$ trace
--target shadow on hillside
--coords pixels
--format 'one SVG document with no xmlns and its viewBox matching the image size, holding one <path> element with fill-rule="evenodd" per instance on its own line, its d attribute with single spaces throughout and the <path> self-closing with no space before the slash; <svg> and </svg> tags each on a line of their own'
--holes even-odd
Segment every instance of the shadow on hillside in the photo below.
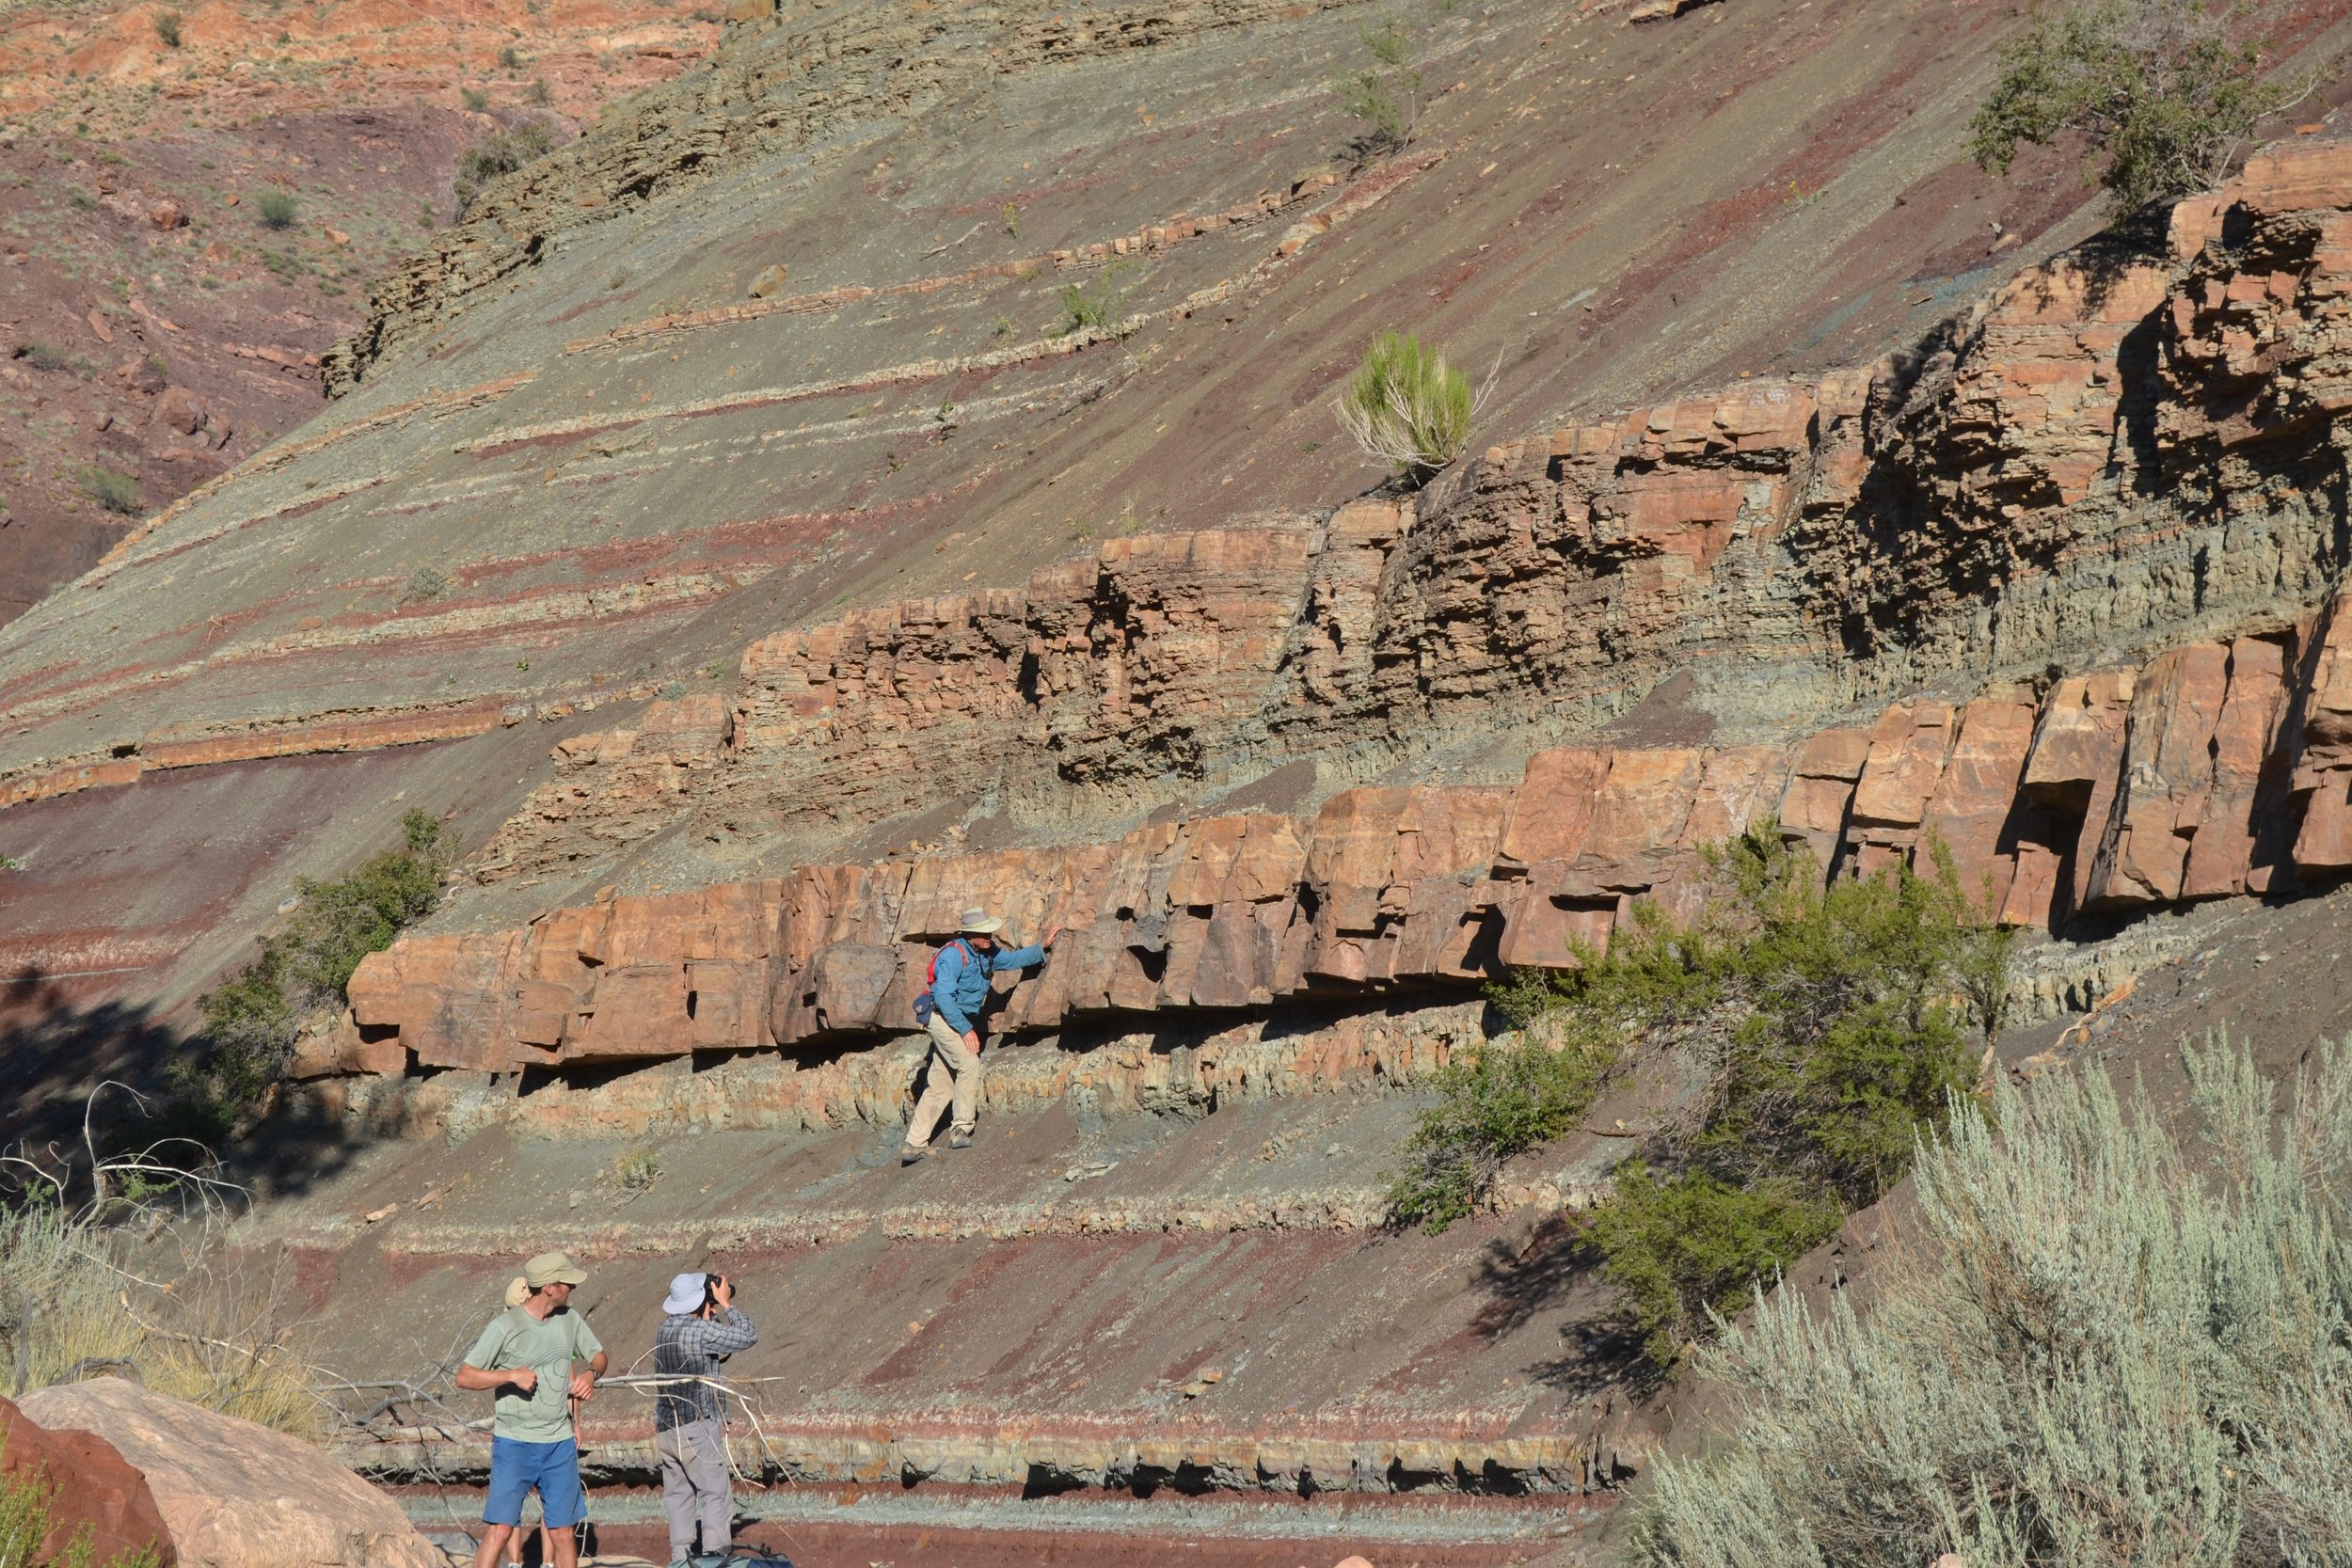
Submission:
<svg viewBox="0 0 2352 1568">
<path fill-rule="evenodd" d="M 68 978 L 28 967 L 0 980 L 0 1148 L 23 1154 L 50 1169 L 73 1171 L 74 1198 L 84 1196 L 92 1149 L 103 1159 L 150 1148 L 167 1138 L 192 1140 L 219 1161 L 224 1178 L 269 1196 L 292 1196 L 336 1173 L 356 1154 L 358 1144 L 342 1123 L 308 1100 L 282 1106 L 251 1129 L 230 1134 L 217 1120 L 169 1089 L 167 1069 L 187 1051 L 181 1032 L 147 1008 L 115 1000 L 88 1001 Z M 203 1163 L 194 1148 L 159 1148 L 158 1159 L 181 1166 Z"/>
<path fill-rule="evenodd" d="M 1656 1381 L 1657 1371 L 1641 1353 L 1641 1336 L 1615 1303 L 1613 1291 L 1598 1276 L 1600 1258 L 1573 1221 L 1557 1213 L 1545 1219 L 1522 1243 L 1501 1237 L 1487 1243 L 1479 1262 L 1475 1284 L 1488 1298 L 1470 1322 L 1473 1330 L 1491 1341 L 1528 1325 L 1539 1316 L 1559 1311 L 1559 1352 L 1527 1366 L 1526 1374 L 1548 1386 L 1577 1397 L 1606 1387 L 1644 1387 Z"/>
</svg>

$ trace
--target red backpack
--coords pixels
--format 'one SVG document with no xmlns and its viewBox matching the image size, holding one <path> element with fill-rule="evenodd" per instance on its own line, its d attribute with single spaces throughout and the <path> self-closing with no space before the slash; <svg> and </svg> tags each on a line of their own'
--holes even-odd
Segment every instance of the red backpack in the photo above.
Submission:
<svg viewBox="0 0 2352 1568">
<path fill-rule="evenodd" d="M 925 988 L 914 1001 L 913 1010 L 918 1025 L 927 1026 L 935 1009 L 932 992 L 936 983 L 936 970 L 939 958 L 950 946 L 961 946 L 965 952 L 967 963 L 977 959 L 977 953 L 959 936 L 931 954 L 927 968 Z"/>
</svg>

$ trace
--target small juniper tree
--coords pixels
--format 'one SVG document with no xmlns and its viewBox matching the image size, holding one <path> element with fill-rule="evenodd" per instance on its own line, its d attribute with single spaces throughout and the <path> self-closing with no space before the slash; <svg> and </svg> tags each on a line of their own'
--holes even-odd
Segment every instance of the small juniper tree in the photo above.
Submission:
<svg viewBox="0 0 2352 1568">
<path fill-rule="evenodd" d="M 1997 83 L 1973 120 L 1969 151 L 1982 166 L 2005 172 L 2021 144 L 2044 145 L 2067 130 L 2084 132 L 2106 163 L 2097 176 L 2127 214 L 2150 202 L 2210 189 L 2228 176 L 2248 149 L 2257 121 L 2305 96 L 2310 84 L 2281 85 L 2263 78 L 2257 11 L 2249 5 L 2215 5 L 2209 0 L 2081 0 L 2063 11 L 2042 14 L 2003 52 Z"/>
</svg>

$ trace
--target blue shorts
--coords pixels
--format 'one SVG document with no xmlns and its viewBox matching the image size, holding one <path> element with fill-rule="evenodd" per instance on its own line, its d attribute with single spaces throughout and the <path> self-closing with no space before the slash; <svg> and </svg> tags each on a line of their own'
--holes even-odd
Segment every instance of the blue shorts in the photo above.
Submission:
<svg viewBox="0 0 2352 1568">
<path fill-rule="evenodd" d="M 550 1529 L 575 1527 L 585 1519 L 585 1499 L 580 1478 L 577 1441 L 572 1437 L 550 1443 L 533 1443 L 493 1435 L 489 1487 L 483 1518 L 486 1524 L 519 1526 L 524 1497 L 534 1488 L 539 1492 L 544 1520 Z"/>
</svg>

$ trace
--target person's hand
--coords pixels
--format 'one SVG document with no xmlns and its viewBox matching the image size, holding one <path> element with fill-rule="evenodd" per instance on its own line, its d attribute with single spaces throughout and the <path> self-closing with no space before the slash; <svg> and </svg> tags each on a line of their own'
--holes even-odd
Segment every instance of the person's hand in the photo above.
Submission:
<svg viewBox="0 0 2352 1568">
<path fill-rule="evenodd" d="M 534 1393 L 537 1381 L 535 1370 L 526 1367 L 509 1370 L 503 1375 L 508 1383 L 527 1395 Z"/>
<path fill-rule="evenodd" d="M 1058 936 L 1063 928 L 1060 925 L 1057 925 L 1049 930 L 1042 942 L 1041 946 L 1049 951 L 1053 948 Z"/>
<path fill-rule="evenodd" d="M 981 1052 L 981 1044 L 980 1039 L 976 1030 L 966 1030 L 963 1038 L 967 1051 L 976 1055 Z"/>
<path fill-rule="evenodd" d="M 731 1309 L 732 1306 L 733 1288 L 731 1280 L 722 1277 L 717 1280 L 712 1289 L 713 1301 L 722 1311 Z"/>
<path fill-rule="evenodd" d="M 585 1402 L 593 1397 L 596 1384 L 595 1372 L 583 1370 L 574 1373 L 570 1379 L 569 1395 L 572 1400 Z"/>
</svg>

